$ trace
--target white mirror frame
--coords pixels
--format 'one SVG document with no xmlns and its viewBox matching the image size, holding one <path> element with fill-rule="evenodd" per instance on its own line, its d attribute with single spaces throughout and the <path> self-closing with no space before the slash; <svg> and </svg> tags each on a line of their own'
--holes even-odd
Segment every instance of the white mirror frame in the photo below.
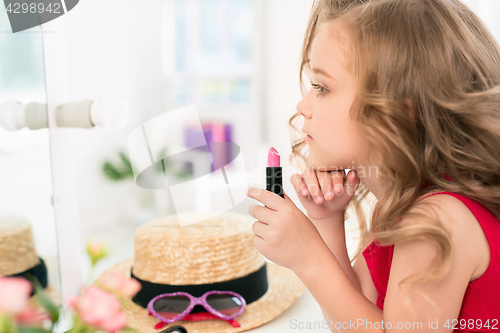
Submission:
<svg viewBox="0 0 500 333">
<path fill-rule="evenodd" d="M 66 17 L 65 15 L 42 25 L 46 84 L 49 129 L 53 186 L 53 204 L 55 209 L 58 249 L 62 294 L 63 309 L 67 309 L 67 299 L 78 294 L 83 284 L 83 264 L 82 247 L 77 210 L 77 205 L 75 168 L 73 154 L 73 128 L 61 128 L 57 126 L 55 115 L 57 107 L 69 101 L 69 90 L 68 65 L 66 35 Z"/>
</svg>

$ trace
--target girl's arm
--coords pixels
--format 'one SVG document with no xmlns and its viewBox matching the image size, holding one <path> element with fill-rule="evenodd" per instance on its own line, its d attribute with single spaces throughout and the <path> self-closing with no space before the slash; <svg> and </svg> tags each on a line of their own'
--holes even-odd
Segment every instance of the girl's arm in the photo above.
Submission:
<svg viewBox="0 0 500 333">
<path fill-rule="evenodd" d="M 367 298 L 374 304 L 376 304 L 378 293 L 374 285 L 363 256 L 360 252 L 353 265 L 351 265 L 345 241 L 345 224 L 339 222 L 343 220 L 344 212 L 338 214 L 338 216 L 323 220 L 318 220 L 310 219 L 316 227 L 326 244 L 339 262 L 347 276 L 349 276 L 351 281 L 363 294 Z M 373 238 L 370 234 L 361 248 L 364 249 L 372 242 Z"/>
<path fill-rule="evenodd" d="M 373 322 L 381 322 L 384 318 L 381 310 L 362 294 L 358 287 L 353 284 L 332 252 L 327 247 L 326 250 L 316 254 L 316 260 L 311 260 L 311 265 L 303 265 L 300 270 L 294 271 L 304 284 L 320 306 L 332 332 L 355 332 L 359 333 L 363 332 L 374 331 L 383 332 L 380 330 L 364 330 L 364 327 L 356 326 L 359 319 L 363 319 Z M 322 264 L 314 264 L 318 262 Z"/>
<path fill-rule="evenodd" d="M 356 287 L 362 292 L 360 280 L 359 279 L 350 262 L 346 245 L 345 234 L 344 211 L 340 211 L 332 217 L 319 220 L 315 220 L 310 218 L 326 244 L 341 266 L 345 273 Z"/>
<path fill-rule="evenodd" d="M 364 256 L 360 253 L 353 264 L 353 268 L 357 275 L 360 282 L 362 292 L 364 296 L 372 302 L 375 306 L 378 298 L 378 293 L 375 287 L 370 273 L 367 266 Z M 371 243 L 373 239 L 370 234 L 361 249 L 365 249 Z"/>
<path fill-rule="evenodd" d="M 364 257 L 360 253 L 352 266 L 359 280 L 361 288 L 361 291 L 366 298 L 376 305 L 378 293 L 374 285 Z M 365 249 L 373 240 L 369 235 L 361 249 Z M 322 313 L 326 319 L 331 321 L 331 319 L 327 316 L 322 308 Z"/>
</svg>

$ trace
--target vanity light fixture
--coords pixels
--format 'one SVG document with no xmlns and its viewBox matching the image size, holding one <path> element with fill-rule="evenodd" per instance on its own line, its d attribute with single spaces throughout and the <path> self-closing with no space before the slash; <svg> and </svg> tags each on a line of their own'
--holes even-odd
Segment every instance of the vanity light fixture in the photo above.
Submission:
<svg viewBox="0 0 500 333">
<path fill-rule="evenodd" d="M 123 99 L 117 96 L 111 95 L 99 101 L 85 100 L 80 102 L 66 103 L 58 107 L 55 112 L 56 123 L 60 127 L 92 128 L 98 126 L 105 129 L 116 130 L 125 126 L 128 120 L 130 113 L 128 105 Z M 35 130 L 48 127 L 47 108 L 45 104 L 33 102 L 25 105 L 17 101 L 9 101 L 0 105 L 0 126 L 9 131 L 16 131 L 26 127 L 31 130 Z"/>
</svg>

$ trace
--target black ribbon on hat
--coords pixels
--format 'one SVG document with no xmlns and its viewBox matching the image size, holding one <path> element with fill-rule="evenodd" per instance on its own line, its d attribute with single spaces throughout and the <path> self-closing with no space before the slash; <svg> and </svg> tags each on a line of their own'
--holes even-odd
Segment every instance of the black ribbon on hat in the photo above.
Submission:
<svg viewBox="0 0 500 333">
<path fill-rule="evenodd" d="M 27 279 L 31 282 L 30 278 L 28 277 L 31 275 L 35 277 L 40 283 L 41 285 L 44 289 L 47 287 L 48 283 L 47 268 L 42 258 L 38 258 L 40 259 L 40 263 L 25 271 L 12 275 L 7 276 L 10 277 L 23 277 Z M 33 289 L 30 296 L 33 296 L 35 293 L 34 287 Z"/>
<path fill-rule="evenodd" d="M 153 283 L 139 279 L 131 272 L 131 277 L 136 279 L 142 285 L 142 289 L 132 298 L 132 301 L 141 306 L 146 308 L 151 299 L 161 294 L 179 292 L 185 292 L 190 294 L 195 297 L 200 297 L 205 293 L 212 290 L 231 291 L 237 293 L 243 297 L 248 305 L 264 295 L 268 289 L 266 262 L 262 267 L 256 271 L 246 276 L 232 280 L 208 284 L 192 285 L 174 285 Z"/>
</svg>

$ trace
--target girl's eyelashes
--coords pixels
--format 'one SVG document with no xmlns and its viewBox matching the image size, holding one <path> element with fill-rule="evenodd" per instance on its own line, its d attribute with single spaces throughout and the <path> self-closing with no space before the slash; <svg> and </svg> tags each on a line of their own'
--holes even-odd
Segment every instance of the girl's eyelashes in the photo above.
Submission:
<svg viewBox="0 0 500 333">
<path fill-rule="evenodd" d="M 323 94 L 328 91 L 328 90 L 319 85 L 312 82 L 311 83 L 312 87 L 317 90 L 319 91 L 317 97 Z"/>
</svg>

